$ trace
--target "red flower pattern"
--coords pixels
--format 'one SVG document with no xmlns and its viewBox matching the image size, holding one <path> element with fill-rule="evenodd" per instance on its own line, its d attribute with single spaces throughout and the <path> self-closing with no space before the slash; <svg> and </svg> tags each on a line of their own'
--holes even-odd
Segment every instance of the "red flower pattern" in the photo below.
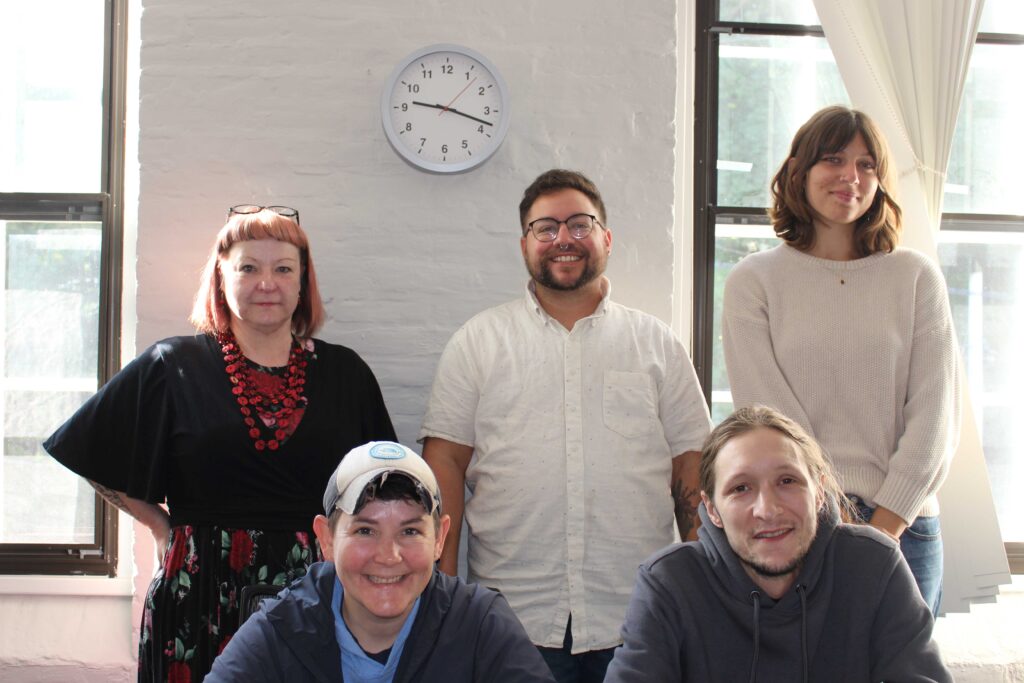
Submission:
<svg viewBox="0 0 1024 683">
<path fill-rule="evenodd" d="M 232 570 L 239 573 L 243 568 L 250 564 L 253 558 L 254 543 L 249 534 L 245 530 L 235 529 L 231 536 L 231 547 L 229 557 L 229 565 Z"/>
<path fill-rule="evenodd" d="M 186 662 L 180 661 L 174 661 L 169 664 L 167 672 L 167 683 L 191 683 L 191 671 L 189 666 Z"/>
<path fill-rule="evenodd" d="M 186 533 L 175 533 L 172 545 L 166 557 L 164 566 L 165 574 L 171 576 L 180 570 L 184 562 L 187 546 L 188 537 Z"/>
<path fill-rule="evenodd" d="M 202 554 L 196 552 L 200 537 L 197 530 L 189 525 L 173 528 L 170 546 L 164 556 L 166 573 L 162 579 L 154 582 L 146 599 L 146 608 L 140 640 L 139 672 L 142 679 L 151 680 L 156 671 L 162 671 L 161 680 L 171 683 L 190 683 L 193 676 L 200 677 L 208 670 L 213 659 L 226 648 L 234 632 L 238 616 L 237 590 L 251 582 L 259 569 L 269 579 L 283 576 L 286 582 L 304 575 L 312 560 L 313 536 L 305 531 L 293 531 L 279 539 L 279 547 L 286 552 L 268 553 L 268 549 L 276 544 L 262 542 L 263 531 L 223 528 L 222 544 L 217 545 L 225 554 L 204 564 Z M 191 575 L 201 574 L 212 566 L 214 575 L 219 577 L 218 599 L 213 607 L 213 612 L 200 628 L 178 627 L 174 638 L 166 639 L 167 629 L 155 629 L 153 596 L 166 589 L 171 581 L 176 583 L 175 601 L 192 609 L 201 591 L 189 590 L 201 584 L 182 575 L 186 572 Z"/>
</svg>

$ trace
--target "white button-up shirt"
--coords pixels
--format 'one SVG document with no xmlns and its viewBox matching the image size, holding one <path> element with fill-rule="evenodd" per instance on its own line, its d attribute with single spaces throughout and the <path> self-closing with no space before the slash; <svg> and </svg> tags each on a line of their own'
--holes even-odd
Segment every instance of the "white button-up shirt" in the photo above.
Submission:
<svg viewBox="0 0 1024 683">
<path fill-rule="evenodd" d="M 475 448 L 466 474 L 469 580 L 502 591 L 536 645 L 561 648 L 570 613 L 574 653 L 617 646 L 637 567 L 646 557 L 674 540 L 674 507 L 670 490 L 672 457 L 687 451 L 699 449 L 710 428 L 709 414 L 686 350 L 666 325 L 653 316 L 610 302 L 607 279 L 603 281 L 604 297 L 595 312 L 568 330 L 542 310 L 530 286 L 525 298 L 479 313 L 452 336 L 441 358 L 419 439 L 437 437 Z"/>
</svg>

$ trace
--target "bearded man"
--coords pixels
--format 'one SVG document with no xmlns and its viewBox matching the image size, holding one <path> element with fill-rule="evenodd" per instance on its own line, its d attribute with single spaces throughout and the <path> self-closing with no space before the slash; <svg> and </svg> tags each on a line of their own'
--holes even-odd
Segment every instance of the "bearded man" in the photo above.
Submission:
<svg viewBox="0 0 1024 683">
<path fill-rule="evenodd" d="M 611 302 L 609 281 L 603 274 L 613 245 L 604 203 L 594 183 L 577 171 L 551 170 L 538 177 L 526 190 L 519 208 L 521 251 L 530 277 L 524 297 L 478 314 L 453 335 L 441 358 L 421 432 L 425 458 L 437 475 L 452 523 L 440 562 L 441 571 L 456 574 L 463 511 L 468 527 L 468 580 L 502 591 L 560 683 L 601 682 L 616 645 L 637 565 L 647 556 L 674 539 L 674 520 L 685 539 L 696 526 L 698 448 L 711 427 L 706 406 L 686 349 L 665 324 L 648 314 Z"/>
</svg>

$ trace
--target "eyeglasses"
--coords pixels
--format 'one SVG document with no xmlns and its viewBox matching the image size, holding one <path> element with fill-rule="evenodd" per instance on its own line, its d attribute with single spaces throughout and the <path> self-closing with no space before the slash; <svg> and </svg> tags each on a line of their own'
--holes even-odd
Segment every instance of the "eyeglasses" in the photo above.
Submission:
<svg viewBox="0 0 1024 683">
<path fill-rule="evenodd" d="M 263 206 L 248 204 L 241 204 L 229 208 L 228 215 L 229 219 L 232 215 L 239 214 L 241 215 L 257 213 L 265 209 L 272 211 L 282 216 L 293 220 L 299 225 L 299 211 L 290 207 L 275 205 L 267 206 Z"/>
<path fill-rule="evenodd" d="M 537 240 L 541 242 L 553 242 L 557 237 L 561 224 L 565 224 L 569 233 L 574 239 L 579 240 L 586 238 L 592 231 L 596 225 L 601 225 L 595 216 L 588 214 L 581 213 L 570 216 L 564 221 L 559 221 L 549 217 L 540 218 L 529 223 L 523 233 L 525 238 L 527 231 L 532 231 Z"/>
</svg>

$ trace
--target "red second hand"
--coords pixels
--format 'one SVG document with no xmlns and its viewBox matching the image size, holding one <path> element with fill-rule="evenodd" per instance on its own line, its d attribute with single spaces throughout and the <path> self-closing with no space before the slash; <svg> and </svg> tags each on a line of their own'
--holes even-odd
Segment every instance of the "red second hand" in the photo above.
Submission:
<svg viewBox="0 0 1024 683">
<path fill-rule="evenodd" d="M 442 109 L 439 112 L 438 116 L 439 116 L 449 109 L 454 102 L 477 80 L 477 77 L 473 77 L 473 79 Z"/>
</svg>

